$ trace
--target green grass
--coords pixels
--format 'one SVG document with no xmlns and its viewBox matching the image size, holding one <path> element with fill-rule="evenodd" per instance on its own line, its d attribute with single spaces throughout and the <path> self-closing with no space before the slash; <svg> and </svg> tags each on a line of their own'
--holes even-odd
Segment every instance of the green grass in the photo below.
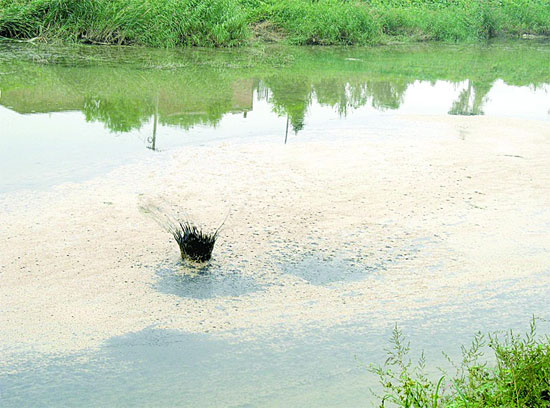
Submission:
<svg viewBox="0 0 550 408">
<path fill-rule="evenodd" d="M 409 356 L 409 345 L 396 326 L 391 340 L 393 347 L 384 366 L 371 366 L 371 371 L 378 375 L 384 393 L 379 396 L 381 403 L 380 407 L 431 408 L 541 408 L 550 407 L 550 337 L 537 337 L 535 320 L 533 320 L 529 330 L 523 337 L 510 331 L 502 336 L 477 334 L 470 347 L 462 349 L 463 360 L 458 364 L 454 375 L 442 374 L 431 379 L 426 373 L 423 354 L 418 364 L 413 366 Z M 484 351 L 487 347 L 493 355 L 486 359 Z"/>
<path fill-rule="evenodd" d="M 0 37 L 48 41 L 79 42 L 101 44 L 143 45 L 157 47 L 196 46 L 239 46 L 254 39 L 254 27 L 263 27 L 278 32 L 276 37 L 293 44 L 346 45 L 363 45 L 396 41 L 429 40 L 452 42 L 477 41 L 500 36 L 518 36 L 523 34 L 550 35 L 550 2 L 545 0 L 138 0 L 0 0 Z"/>
<path fill-rule="evenodd" d="M 473 41 L 487 39 L 499 36 L 517 36 L 524 34 L 546 35 L 550 34 L 550 2 L 541 0 L 477 0 L 469 1 L 465 0 L 401 1 L 379 1 L 372 1 L 378 11 L 384 33 L 390 37 L 411 36 L 415 38 L 449 41 Z"/>
<path fill-rule="evenodd" d="M 245 42 L 248 37 L 247 15 L 236 0 L 28 0 L 2 0 L 0 4 L 0 36 L 21 39 L 36 38 L 50 41 L 61 40 L 67 42 L 75 42 L 107 44 L 142 45 L 157 47 L 196 46 L 234 46 Z"/>
<path fill-rule="evenodd" d="M 361 3 L 353 2 L 344 2 L 332 0 L 321 0 L 314 2 L 290 0 L 279 0 L 265 8 L 265 17 L 287 33 L 288 38 L 291 43 L 313 45 L 311 44 L 330 45 L 343 44 L 347 45 L 356 44 L 368 44 L 380 40 L 380 26 L 373 13 L 372 9 Z"/>
</svg>

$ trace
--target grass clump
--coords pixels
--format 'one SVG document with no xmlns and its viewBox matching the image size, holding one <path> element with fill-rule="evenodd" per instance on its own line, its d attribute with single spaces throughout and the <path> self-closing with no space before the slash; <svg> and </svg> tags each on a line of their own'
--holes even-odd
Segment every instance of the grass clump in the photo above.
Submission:
<svg viewBox="0 0 550 408">
<path fill-rule="evenodd" d="M 182 260 L 187 260 L 195 262 L 206 262 L 210 260 L 212 256 L 213 249 L 219 233 L 229 215 L 225 219 L 213 233 L 207 233 L 201 228 L 187 220 L 183 221 L 177 221 L 182 218 L 169 208 L 174 206 L 164 201 L 156 202 L 147 200 L 139 205 L 140 211 L 152 218 L 156 223 L 173 236 L 179 247 Z"/>
<path fill-rule="evenodd" d="M 198 262 L 208 262 L 211 258 L 213 249 L 220 229 L 218 228 L 212 235 L 205 232 L 198 227 L 187 221 L 185 222 L 179 222 L 177 226 L 172 230 L 172 234 L 179 246 L 182 259 Z"/>
<path fill-rule="evenodd" d="M 384 366 L 371 367 L 371 371 L 378 375 L 384 392 L 381 398 L 381 407 L 428 408 L 444 407 L 449 408 L 525 408 L 529 407 L 538 408 L 550 407 L 550 337 L 537 337 L 535 320 L 533 320 L 529 330 L 523 337 L 510 331 L 502 339 L 497 335 L 476 335 L 470 348 L 462 348 L 463 359 L 459 365 L 454 365 L 457 371 L 454 376 L 443 375 L 433 381 L 426 373 L 423 353 L 418 364 L 414 366 L 408 356 L 410 349 L 402 334 L 396 327 L 393 332 L 392 341 L 393 347 Z M 484 358 L 484 350 L 487 346 L 493 351 L 493 365 Z"/>
</svg>

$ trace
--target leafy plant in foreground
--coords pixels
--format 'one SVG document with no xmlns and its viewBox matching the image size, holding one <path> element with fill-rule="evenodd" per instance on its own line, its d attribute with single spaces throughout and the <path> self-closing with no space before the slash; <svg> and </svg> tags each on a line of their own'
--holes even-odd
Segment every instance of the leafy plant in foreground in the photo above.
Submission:
<svg viewBox="0 0 550 408">
<path fill-rule="evenodd" d="M 529 332 L 522 336 L 509 331 L 501 338 L 496 334 L 484 335 L 478 332 L 469 348 L 462 347 L 462 361 L 457 365 L 453 364 L 457 370 L 455 376 L 443 375 L 434 380 L 426 374 L 424 355 L 414 367 L 409 356 L 410 348 L 402 333 L 396 326 L 393 331 L 391 341 L 393 348 L 388 353 L 388 358 L 383 366 L 371 366 L 370 371 L 377 375 L 383 390 L 380 407 L 429 408 L 445 407 L 450 408 L 509 408 L 541 408 L 550 407 L 550 338 L 537 336 L 535 319 L 532 320 Z M 491 365 L 485 358 L 484 350 L 488 347 L 494 353 Z"/>
</svg>

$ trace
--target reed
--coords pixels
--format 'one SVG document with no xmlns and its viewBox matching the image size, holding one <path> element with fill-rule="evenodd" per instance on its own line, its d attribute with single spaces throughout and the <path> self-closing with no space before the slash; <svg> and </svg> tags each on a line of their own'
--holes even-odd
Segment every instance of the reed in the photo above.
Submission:
<svg viewBox="0 0 550 408">
<path fill-rule="evenodd" d="M 173 227 L 172 234 L 179 246 L 182 259 L 197 262 L 206 262 L 211 259 L 214 246 L 221 226 L 214 233 L 210 234 L 205 232 L 200 228 L 187 221 L 183 222 L 179 222 L 177 226 Z"/>
</svg>

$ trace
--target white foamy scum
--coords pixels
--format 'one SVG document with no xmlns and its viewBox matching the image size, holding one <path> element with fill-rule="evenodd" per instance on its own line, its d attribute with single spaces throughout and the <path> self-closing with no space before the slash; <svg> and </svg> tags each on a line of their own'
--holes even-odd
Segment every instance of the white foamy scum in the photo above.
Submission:
<svg viewBox="0 0 550 408">
<path fill-rule="evenodd" d="M 498 294 L 520 289 L 529 295 L 549 276 L 550 222 L 550 129 L 545 122 L 477 117 L 406 117 L 397 135 L 375 135 L 366 130 L 343 130 L 329 138 L 283 145 L 266 142 L 253 144 L 232 143 L 184 148 L 172 154 L 161 164 L 155 161 L 127 166 L 83 184 L 66 184 L 48 192 L 6 194 L 0 198 L 0 308 L 0 360 L 5 364 L 41 353 L 69 353 L 100 346 L 106 339 L 152 326 L 212 334 L 238 341 L 299 331 L 306 326 L 326 327 L 344 322 L 367 321 L 374 326 L 422 315 L 425 308 L 440 307 L 450 316 L 461 313 L 461 306 L 473 301 L 498 302 Z M 214 231 L 229 210 L 230 214 L 217 242 L 210 272 L 254 283 L 254 290 L 201 298 L 158 290 L 159 269 L 183 275 L 195 272 L 179 263 L 179 251 L 172 237 L 139 209 L 147 201 L 170 203 L 172 212 L 185 214 Z M 327 283 L 317 276 L 316 266 L 332 265 Z"/>
</svg>

